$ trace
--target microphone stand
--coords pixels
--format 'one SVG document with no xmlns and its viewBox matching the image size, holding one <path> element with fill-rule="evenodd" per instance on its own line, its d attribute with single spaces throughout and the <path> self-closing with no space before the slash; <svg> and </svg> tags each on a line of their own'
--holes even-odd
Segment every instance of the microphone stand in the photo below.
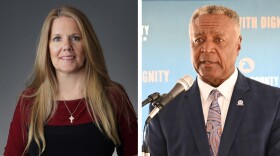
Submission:
<svg viewBox="0 0 280 156">
<path fill-rule="evenodd" d="M 150 113 L 147 119 L 146 119 L 143 131 L 143 137 L 142 152 L 142 156 L 150 156 L 150 152 L 148 143 L 146 139 L 147 139 L 146 132 L 147 126 L 155 115 L 159 113 L 162 108 L 164 107 L 178 95 L 182 92 L 186 91 L 192 86 L 193 82 L 192 76 L 186 75 L 185 76 L 179 79 L 176 84 L 171 90 L 169 93 L 160 95 L 158 92 L 156 92 L 152 94 L 149 95 L 147 99 L 145 99 L 142 103 L 142 107 L 149 103 L 152 103 L 152 106 L 155 107 Z"/>
<path fill-rule="evenodd" d="M 150 151 L 149 146 L 147 142 L 147 137 L 146 133 L 147 127 L 147 123 L 146 121 L 144 127 L 143 132 L 143 136 L 142 151 L 142 156 L 150 156 Z"/>
<path fill-rule="evenodd" d="M 142 106 L 143 108 L 146 104 L 151 103 L 158 99 L 160 97 L 160 93 L 156 92 L 151 94 L 146 98 L 148 99 L 146 99 L 142 102 Z"/>
<path fill-rule="evenodd" d="M 142 151 L 142 156 L 150 156 L 150 151 L 149 146 L 147 140 L 147 134 L 146 136 L 147 127 L 149 123 L 150 120 L 147 117 L 147 121 L 146 119 L 143 130 L 143 136 Z M 143 107 L 147 104 L 149 103 L 153 105 L 151 106 L 157 107 L 156 103 L 155 101 L 159 98 L 161 97 L 159 93 L 155 92 L 157 93 L 153 93 L 147 97 L 152 99 L 147 103 L 144 101 L 146 101 L 145 99 L 142 103 L 142 107 Z M 150 98 L 152 97 L 154 98 Z"/>
</svg>

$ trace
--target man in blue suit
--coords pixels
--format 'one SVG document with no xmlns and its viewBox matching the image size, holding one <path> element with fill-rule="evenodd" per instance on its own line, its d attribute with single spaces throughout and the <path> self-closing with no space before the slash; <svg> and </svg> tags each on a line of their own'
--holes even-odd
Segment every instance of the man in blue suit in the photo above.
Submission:
<svg viewBox="0 0 280 156">
<path fill-rule="evenodd" d="M 151 156 L 258 156 L 280 156 L 280 89 L 257 82 L 242 75 L 235 66 L 236 59 L 240 51 L 242 38 L 240 32 L 239 17 L 236 12 L 228 8 L 221 6 L 205 6 L 196 10 L 193 15 L 189 27 L 189 31 L 192 53 L 192 61 L 194 68 L 198 74 L 197 78 L 189 90 L 180 94 L 157 115 L 151 121 L 148 128 L 148 144 L 150 148 Z"/>
</svg>

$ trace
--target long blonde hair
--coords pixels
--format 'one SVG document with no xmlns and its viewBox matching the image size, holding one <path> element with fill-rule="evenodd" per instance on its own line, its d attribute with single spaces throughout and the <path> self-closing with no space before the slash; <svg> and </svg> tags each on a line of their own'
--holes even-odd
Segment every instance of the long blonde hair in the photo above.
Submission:
<svg viewBox="0 0 280 156">
<path fill-rule="evenodd" d="M 26 153 L 29 149 L 30 145 L 33 139 L 39 147 L 39 154 L 42 154 L 45 149 L 46 145 L 44 134 L 44 126 L 56 111 L 57 105 L 54 97 L 57 93 L 58 87 L 55 70 L 50 59 L 50 54 L 48 46 L 50 34 L 50 31 L 53 20 L 61 16 L 69 17 L 75 19 L 78 25 L 82 35 L 84 52 L 86 57 L 85 64 L 85 79 L 84 86 L 85 90 L 84 95 L 86 98 L 88 111 L 90 112 L 100 130 L 104 133 L 113 141 L 115 145 L 120 145 L 120 140 L 118 135 L 116 122 L 115 118 L 114 109 L 109 99 L 108 90 L 116 88 L 122 90 L 117 83 L 111 81 L 108 75 L 102 50 L 96 35 L 87 17 L 80 11 L 75 8 L 68 6 L 63 6 L 50 11 L 43 24 L 38 44 L 37 53 L 34 68 L 30 80 L 30 82 L 27 87 L 33 89 L 34 91 L 32 95 L 27 95 L 24 97 L 34 98 L 30 111 L 27 128 L 28 128 L 27 139 L 27 144 L 25 148 Z"/>
</svg>

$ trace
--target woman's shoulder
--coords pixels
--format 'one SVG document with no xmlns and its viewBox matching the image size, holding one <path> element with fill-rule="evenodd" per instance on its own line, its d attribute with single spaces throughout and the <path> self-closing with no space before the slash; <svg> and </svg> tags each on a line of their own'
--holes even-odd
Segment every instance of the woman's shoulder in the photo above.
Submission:
<svg viewBox="0 0 280 156">
<path fill-rule="evenodd" d="M 28 88 L 24 89 L 21 93 L 18 101 L 18 105 L 21 107 L 30 107 L 32 103 L 33 99 L 34 101 L 35 93 L 35 89 L 31 88 Z"/>
<path fill-rule="evenodd" d="M 117 116 L 135 116 L 135 112 L 131 102 L 123 86 L 117 83 L 116 84 L 111 86 L 107 88 L 107 92 L 109 97 L 109 99 L 113 107 L 113 108 L 117 114 Z"/>
<path fill-rule="evenodd" d="M 117 83 L 114 83 L 114 84 L 106 88 L 108 89 L 106 90 L 110 100 L 112 102 L 118 103 L 118 104 L 126 102 L 130 102 L 129 98 L 123 86 Z"/>
<path fill-rule="evenodd" d="M 23 124 L 21 125 L 26 125 L 27 123 L 28 117 L 33 103 L 34 95 L 34 89 L 26 88 L 20 93 L 16 107 L 14 114 L 14 122 L 18 123 L 16 122 Z"/>
<path fill-rule="evenodd" d="M 35 93 L 35 89 L 33 88 L 26 88 L 22 91 L 21 96 L 33 96 Z"/>
</svg>

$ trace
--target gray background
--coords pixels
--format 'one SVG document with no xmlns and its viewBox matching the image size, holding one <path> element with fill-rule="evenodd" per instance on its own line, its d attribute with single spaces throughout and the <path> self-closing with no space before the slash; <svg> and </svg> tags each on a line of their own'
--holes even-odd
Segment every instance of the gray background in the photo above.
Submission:
<svg viewBox="0 0 280 156">
<path fill-rule="evenodd" d="M 0 156 L 4 151 L 6 143 L 10 124 L 15 108 L 19 94 L 25 87 L 26 82 L 32 70 L 35 57 L 35 53 L 37 41 L 42 24 L 49 11 L 55 7 L 65 4 L 72 5 L 84 12 L 90 20 L 97 34 L 102 46 L 110 76 L 113 80 L 122 84 L 125 88 L 133 104 L 136 111 L 137 111 L 137 37 L 137 0 L 81 0 L 77 1 L 73 0 L 47 0 L 43 1 L 29 0 L 22 1 L 20 0 L 2 0 L 0 3 L 0 58 Z"/>
</svg>

